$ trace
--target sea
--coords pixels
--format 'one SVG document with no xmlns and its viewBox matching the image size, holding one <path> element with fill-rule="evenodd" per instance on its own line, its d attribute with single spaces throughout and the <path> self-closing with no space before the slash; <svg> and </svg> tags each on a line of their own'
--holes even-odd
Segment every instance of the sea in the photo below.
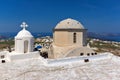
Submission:
<svg viewBox="0 0 120 80">
<path fill-rule="evenodd" d="M 120 42 L 120 36 L 104 36 L 102 37 L 96 37 L 94 38 L 102 40 L 111 41 Z"/>
<path fill-rule="evenodd" d="M 94 38 L 108 41 L 113 41 L 120 42 L 120 35 L 118 36 L 88 36 L 88 38 Z M 7 32 L 5 33 L 0 33 L 0 39 L 9 39 L 14 38 L 17 34 L 17 32 Z M 35 32 L 31 34 L 35 37 L 35 38 L 48 36 L 53 37 L 53 36 L 52 32 Z"/>
</svg>

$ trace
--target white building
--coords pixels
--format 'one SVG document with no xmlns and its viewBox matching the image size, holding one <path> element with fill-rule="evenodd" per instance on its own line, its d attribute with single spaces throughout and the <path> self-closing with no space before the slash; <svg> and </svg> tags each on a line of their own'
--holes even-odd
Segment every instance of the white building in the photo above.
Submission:
<svg viewBox="0 0 120 80">
<path fill-rule="evenodd" d="M 24 28 L 15 36 L 15 52 L 20 53 L 28 53 L 33 51 L 34 38 L 29 31 L 25 29 L 28 25 L 24 22 L 23 22 L 21 26 L 22 27 Z"/>
<path fill-rule="evenodd" d="M 34 38 L 31 33 L 27 30 L 26 31 L 26 27 L 28 27 L 28 26 L 24 21 L 21 26 L 23 29 L 19 32 L 18 33 L 15 37 L 15 51 L 10 52 L 4 51 L 5 52 L 0 52 L 0 60 L 2 63 L 18 60 L 20 60 L 32 58 L 40 58 L 40 55 L 38 51 L 33 51 L 34 47 L 33 49 L 34 43 Z"/>
</svg>

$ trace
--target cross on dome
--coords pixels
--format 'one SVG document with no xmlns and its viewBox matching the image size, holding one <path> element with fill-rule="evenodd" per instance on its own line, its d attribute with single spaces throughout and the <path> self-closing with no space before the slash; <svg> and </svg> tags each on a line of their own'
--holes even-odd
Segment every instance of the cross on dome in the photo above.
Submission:
<svg viewBox="0 0 120 80">
<path fill-rule="evenodd" d="M 24 29 L 28 27 L 28 25 L 24 22 L 21 23 L 23 24 L 19 25 Z"/>
</svg>

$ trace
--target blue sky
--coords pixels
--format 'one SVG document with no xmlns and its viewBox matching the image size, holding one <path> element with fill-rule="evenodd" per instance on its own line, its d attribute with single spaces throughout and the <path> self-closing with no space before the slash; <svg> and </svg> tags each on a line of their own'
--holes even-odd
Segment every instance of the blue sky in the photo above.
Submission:
<svg viewBox="0 0 120 80">
<path fill-rule="evenodd" d="M 89 32 L 101 32 L 99 33 L 105 32 L 120 33 L 120 0 L 0 0 L 0 32 L 17 32 L 21 29 L 19 25 L 24 21 L 29 24 L 28 30 L 32 32 L 51 32 L 52 30 L 57 24 L 60 21 L 67 18 L 71 18 L 75 19 L 79 21 L 83 24 L 85 28 L 87 28 Z"/>
</svg>

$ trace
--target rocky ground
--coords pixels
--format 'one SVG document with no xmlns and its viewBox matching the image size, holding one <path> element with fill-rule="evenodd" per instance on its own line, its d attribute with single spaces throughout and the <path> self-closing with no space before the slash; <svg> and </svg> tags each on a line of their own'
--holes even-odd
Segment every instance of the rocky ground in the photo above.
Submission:
<svg viewBox="0 0 120 80">
<path fill-rule="evenodd" d="M 105 52 L 110 52 L 114 54 L 115 55 L 120 56 L 120 42 L 108 41 L 101 40 L 95 39 L 91 39 L 89 42 L 91 49 L 92 47 L 95 51 L 99 53 L 100 51 L 100 53 Z"/>
</svg>

